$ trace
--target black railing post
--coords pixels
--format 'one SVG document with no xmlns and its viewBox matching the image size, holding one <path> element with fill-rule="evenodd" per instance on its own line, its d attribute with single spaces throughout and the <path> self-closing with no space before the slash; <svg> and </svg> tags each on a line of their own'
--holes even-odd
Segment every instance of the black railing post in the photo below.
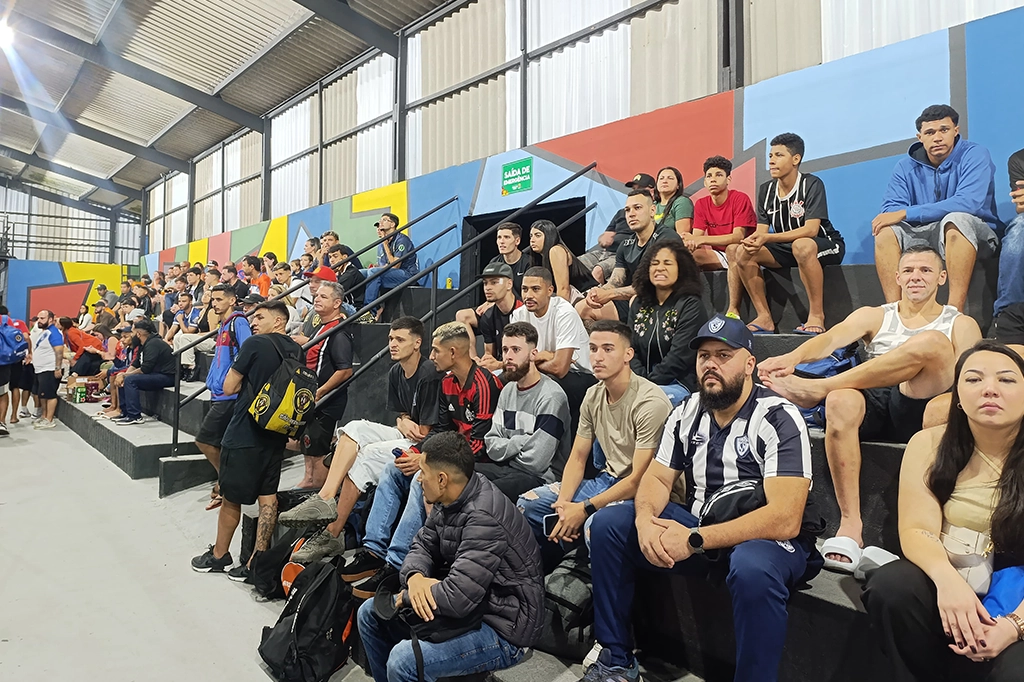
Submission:
<svg viewBox="0 0 1024 682">
<path fill-rule="evenodd" d="M 174 382 L 174 401 L 172 413 L 172 456 L 178 456 L 179 444 L 179 430 L 181 391 L 181 355 L 177 354 L 173 356 L 175 365 Z"/>
<path fill-rule="evenodd" d="M 437 305 L 438 281 L 439 270 L 435 269 L 432 274 L 431 281 L 430 309 L 431 313 L 429 319 L 428 332 L 432 334 L 437 325 L 436 311 Z"/>
</svg>

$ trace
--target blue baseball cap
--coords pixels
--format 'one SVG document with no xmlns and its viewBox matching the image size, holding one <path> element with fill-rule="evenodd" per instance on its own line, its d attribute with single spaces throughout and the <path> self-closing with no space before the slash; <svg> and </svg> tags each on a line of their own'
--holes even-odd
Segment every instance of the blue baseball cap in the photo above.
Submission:
<svg viewBox="0 0 1024 682">
<path fill-rule="evenodd" d="M 704 340 L 715 340 L 720 341 L 736 349 L 746 349 L 753 353 L 753 335 L 746 325 L 740 320 L 717 314 L 703 325 L 696 336 L 690 341 L 689 348 L 697 350 Z"/>
</svg>

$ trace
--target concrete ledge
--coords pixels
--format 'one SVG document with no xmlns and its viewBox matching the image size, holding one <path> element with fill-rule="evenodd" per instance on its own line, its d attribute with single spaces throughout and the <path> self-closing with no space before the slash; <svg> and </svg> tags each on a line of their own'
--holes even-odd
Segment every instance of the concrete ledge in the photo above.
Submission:
<svg viewBox="0 0 1024 682">
<path fill-rule="evenodd" d="M 160 499 L 204 483 L 212 482 L 217 480 L 217 472 L 203 454 L 172 457 L 160 457 L 158 464 L 158 475 L 159 481 L 158 492 Z"/>
<path fill-rule="evenodd" d="M 101 409 L 98 403 L 74 404 L 60 398 L 57 407 L 57 417 L 72 430 L 133 479 L 157 477 L 159 470 L 159 458 L 171 456 L 171 427 L 156 421 L 149 421 L 143 425 L 117 426 L 106 419 L 96 420 L 90 417 Z M 179 454 L 193 454 L 198 452 L 194 442 L 185 441 L 179 445 Z"/>
</svg>

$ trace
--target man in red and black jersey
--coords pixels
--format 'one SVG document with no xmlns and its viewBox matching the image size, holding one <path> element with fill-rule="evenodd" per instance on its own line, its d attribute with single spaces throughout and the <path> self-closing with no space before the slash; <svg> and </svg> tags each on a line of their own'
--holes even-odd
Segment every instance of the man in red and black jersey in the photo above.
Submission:
<svg viewBox="0 0 1024 682">
<path fill-rule="evenodd" d="M 307 367 L 317 373 L 319 387 L 317 391 L 314 415 L 318 428 L 308 429 L 301 444 L 305 462 L 305 474 L 297 488 L 319 488 L 325 481 L 329 470 L 322 464 L 323 457 L 329 453 L 331 440 L 337 421 L 342 418 L 347 404 L 347 389 L 334 391 L 352 375 L 353 343 L 351 334 L 346 327 L 311 346 L 306 352 L 305 360 Z M 314 338 L 339 325 L 344 318 L 341 308 L 344 303 L 344 288 L 335 282 L 324 282 L 319 288 L 314 298 L 314 310 L 322 323 L 314 332 Z"/>
<path fill-rule="evenodd" d="M 355 582 L 369 578 L 353 588 L 353 595 L 363 599 L 372 597 L 381 581 L 399 569 L 416 534 L 425 521 L 426 510 L 419 476 L 421 457 L 418 447 L 404 452 L 383 471 L 367 521 L 363 547 L 341 571 L 344 581 Z M 465 437 L 471 446 L 476 462 L 488 463 L 484 438 L 490 429 L 502 384 L 492 373 L 477 366 L 470 356 L 468 328 L 459 321 L 439 326 L 434 332 L 430 357 L 439 372 L 449 372 L 442 381 L 437 424 L 432 426 L 427 438 L 441 432 L 456 431 Z M 401 518 L 395 528 L 395 521 L 400 512 Z M 408 498 L 403 510 L 402 498 Z"/>
</svg>

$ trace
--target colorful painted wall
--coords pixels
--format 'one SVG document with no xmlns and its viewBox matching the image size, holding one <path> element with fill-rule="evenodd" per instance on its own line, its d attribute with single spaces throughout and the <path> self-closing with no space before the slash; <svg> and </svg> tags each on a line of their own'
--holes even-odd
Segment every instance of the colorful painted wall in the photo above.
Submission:
<svg viewBox="0 0 1024 682">
<path fill-rule="evenodd" d="M 682 104 L 430 174 L 218 236 L 144 256 L 142 271 L 151 271 L 181 259 L 222 261 L 269 250 L 297 257 L 307 236 L 334 229 L 348 245 L 359 248 L 375 238 L 372 225 L 383 210 L 396 213 L 404 222 L 456 194 L 459 200 L 410 229 L 412 240 L 419 244 L 463 217 L 517 209 L 595 159 L 598 168 L 558 192 L 550 201 L 579 197 L 599 205 L 587 218 L 588 241 L 592 245 L 624 199 L 624 183 L 640 170 L 653 174 L 666 165 L 680 168 L 692 195 L 701 196 L 702 161 L 710 155 L 721 154 L 734 159 L 733 187 L 754 195 L 757 184 L 766 180 L 767 139 L 787 130 L 801 134 L 807 144 L 803 170 L 817 174 L 825 181 L 831 218 L 847 242 L 847 263 L 872 263 L 874 249 L 869 227 L 893 167 L 914 140 L 914 118 L 929 104 L 950 102 L 961 114 L 961 134 L 988 147 L 996 165 L 996 185 L 1000 215 L 1006 220 L 1014 214 L 1008 198 L 1007 156 L 1024 145 L 1017 120 L 1024 109 L 1024 92 L 1005 76 L 1007 66 L 1018 62 L 1020 37 L 1024 34 L 1024 8 L 764 81 L 749 87 Z M 532 188 L 523 192 L 502 192 L 502 165 L 532 156 Z M 460 228 L 423 250 L 420 264 L 429 264 L 451 252 L 461 242 Z M 459 265 L 456 259 L 442 268 L 441 279 L 451 277 L 458 286 Z"/>
<path fill-rule="evenodd" d="M 5 295 L 5 303 L 14 317 L 26 320 L 42 309 L 51 310 L 59 316 L 77 317 L 80 307 L 83 303 L 90 306 L 100 297 L 95 288 L 101 284 L 118 293 L 120 282 L 124 280 L 125 268 L 119 265 L 87 263 L 12 260 L 8 262 L 8 289 Z"/>
</svg>

